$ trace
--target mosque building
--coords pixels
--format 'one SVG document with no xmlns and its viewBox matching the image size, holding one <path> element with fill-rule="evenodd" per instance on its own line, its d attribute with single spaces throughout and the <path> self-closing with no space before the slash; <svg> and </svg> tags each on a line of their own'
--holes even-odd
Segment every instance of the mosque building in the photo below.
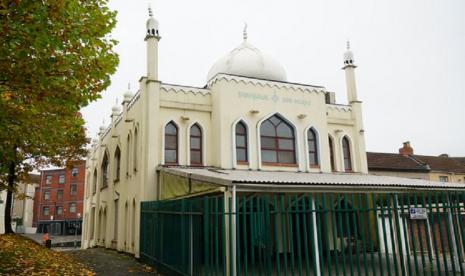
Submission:
<svg viewBox="0 0 465 276">
<path fill-rule="evenodd" d="M 390 185 L 394 181 L 388 177 L 368 175 L 361 101 L 358 97 L 355 76 L 356 63 L 348 42 L 341 63 L 345 75 L 348 104 L 335 103 L 335 94 L 322 86 L 291 82 L 282 64 L 250 43 L 245 29 L 240 44 L 215 62 L 208 73 L 205 87 L 195 87 L 164 83 L 158 75 L 158 45 L 162 37 L 158 22 L 151 12 L 146 24 L 145 41 L 147 48 L 147 74 L 139 80 L 139 90 L 134 94 L 127 90 L 121 105 L 115 105 L 112 109 L 110 126 L 101 126 L 97 139 L 93 139 L 86 167 L 86 180 L 82 248 L 101 246 L 134 254 L 138 258 L 141 251 L 141 202 L 169 200 L 221 194 L 226 198 L 242 193 L 299 192 L 327 189 L 341 189 L 364 190 L 368 186 Z M 405 180 L 398 178 L 396 185 L 427 185 L 421 180 Z"/>
</svg>

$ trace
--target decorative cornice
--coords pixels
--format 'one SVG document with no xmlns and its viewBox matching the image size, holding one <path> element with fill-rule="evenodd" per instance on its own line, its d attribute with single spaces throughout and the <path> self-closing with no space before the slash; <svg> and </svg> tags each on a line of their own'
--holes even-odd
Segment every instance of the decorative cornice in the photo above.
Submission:
<svg viewBox="0 0 465 276">
<path fill-rule="evenodd" d="M 211 86 L 218 81 L 223 80 L 230 82 L 249 84 L 265 87 L 276 88 L 285 88 L 291 90 L 304 92 L 311 93 L 326 93 L 326 89 L 321 86 L 316 86 L 300 84 L 295 83 L 281 82 L 270 80 L 258 79 L 238 76 L 226 74 L 219 74 L 214 77 L 208 82 L 207 87 Z"/>
<path fill-rule="evenodd" d="M 182 86 L 167 84 L 161 84 L 160 89 L 167 93 L 170 92 L 180 93 L 181 92 L 185 94 L 203 95 L 201 96 L 210 95 L 211 91 L 207 89 L 199 88 L 194 87 Z"/>
<path fill-rule="evenodd" d="M 342 111 L 347 112 L 351 112 L 351 110 L 352 110 L 350 106 L 346 105 L 331 104 L 327 104 L 327 109 L 329 110 Z"/>
</svg>

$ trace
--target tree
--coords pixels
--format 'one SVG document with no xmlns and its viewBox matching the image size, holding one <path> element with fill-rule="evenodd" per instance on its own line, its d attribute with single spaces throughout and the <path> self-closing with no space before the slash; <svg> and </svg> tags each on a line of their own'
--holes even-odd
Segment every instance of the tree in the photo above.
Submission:
<svg viewBox="0 0 465 276">
<path fill-rule="evenodd" d="M 5 209 L 5 232 L 12 232 L 10 211 L 12 194 L 18 182 L 25 178 L 30 170 L 51 164 L 58 166 L 66 165 L 68 161 L 83 158 L 86 153 L 85 146 L 87 142 L 83 120 L 80 115 L 79 110 L 90 102 L 99 98 L 102 92 L 110 83 L 110 77 L 115 71 L 119 59 L 113 49 L 117 42 L 109 36 L 116 23 L 116 13 L 108 9 L 107 4 L 108 0 L 42 0 L 38 1 L 0 0 L 0 86 L 0 189 L 9 189 Z"/>
</svg>

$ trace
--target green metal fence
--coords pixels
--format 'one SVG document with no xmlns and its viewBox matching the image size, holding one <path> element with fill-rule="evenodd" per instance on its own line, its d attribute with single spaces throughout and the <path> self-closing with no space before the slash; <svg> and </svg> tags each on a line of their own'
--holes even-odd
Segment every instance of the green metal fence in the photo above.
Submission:
<svg viewBox="0 0 465 276">
<path fill-rule="evenodd" d="M 141 218 L 141 258 L 163 273 L 186 275 L 457 275 L 464 275 L 465 192 L 416 192 L 411 193 L 334 193 L 292 194 L 238 194 L 234 205 L 229 197 L 216 196 L 168 201 L 142 202 Z"/>
</svg>

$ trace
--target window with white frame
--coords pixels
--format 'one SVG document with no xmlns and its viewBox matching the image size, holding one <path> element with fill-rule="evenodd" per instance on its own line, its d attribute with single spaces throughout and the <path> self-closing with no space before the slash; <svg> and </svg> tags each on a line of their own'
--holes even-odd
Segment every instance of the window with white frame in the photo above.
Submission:
<svg viewBox="0 0 465 276">
<path fill-rule="evenodd" d="M 50 185 L 52 182 L 52 175 L 47 175 L 46 178 L 45 184 L 48 185 Z"/>
<path fill-rule="evenodd" d="M 241 121 L 236 124 L 235 132 L 236 154 L 236 161 L 239 163 L 247 163 L 248 161 L 248 152 L 247 133 L 247 129 L 245 125 L 242 121 Z"/>
<path fill-rule="evenodd" d="M 202 131 L 199 125 L 198 124 L 194 124 L 190 129 L 190 161 L 191 165 L 202 165 Z"/>
<path fill-rule="evenodd" d="M 263 122 L 260 127 L 261 154 L 262 162 L 265 163 L 288 164 L 296 164 L 295 139 L 294 131 L 291 125 L 278 115 L 274 115 Z"/>
<path fill-rule="evenodd" d="M 65 175 L 64 174 L 60 174 L 59 176 L 59 180 L 58 183 L 60 184 L 64 184 L 65 182 Z"/>
<path fill-rule="evenodd" d="M 115 172 L 114 181 L 118 182 L 120 178 L 121 162 L 121 152 L 118 146 L 115 151 L 114 158 L 114 167 L 115 165 L 114 172 Z"/>
<path fill-rule="evenodd" d="M 45 190 L 44 193 L 44 200 L 50 200 L 50 190 Z"/>
<path fill-rule="evenodd" d="M 346 172 L 352 172 L 352 166 L 351 155 L 349 139 L 348 139 L 346 135 L 342 140 L 343 153 L 344 161 L 344 168 Z"/>
<path fill-rule="evenodd" d="M 69 212 L 72 213 L 76 213 L 76 204 L 77 203 L 73 202 L 69 204 Z"/>
<path fill-rule="evenodd" d="M 108 156 L 106 152 L 105 152 L 101 167 L 101 171 L 102 175 L 101 174 L 102 182 L 102 188 L 106 187 L 108 186 L 109 166 Z"/>
<path fill-rule="evenodd" d="M 56 215 L 58 216 L 63 214 L 63 207 L 61 206 L 57 206 L 56 209 Z"/>
<path fill-rule="evenodd" d="M 42 212 L 43 215 L 45 216 L 49 215 L 49 207 L 48 206 L 44 206 Z"/>
<path fill-rule="evenodd" d="M 165 127 L 164 155 L 165 163 L 166 164 L 178 164 L 178 129 L 174 122 L 169 122 Z"/>
<path fill-rule="evenodd" d="M 74 184 L 70 185 L 70 195 L 76 195 L 77 193 L 77 184 Z"/>
<path fill-rule="evenodd" d="M 74 177 L 76 177 L 78 174 L 78 168 L 75 167 L 73 168 L 72 169 L 71 175 Z"/>
<path fill-rule="evenodd" d="M 63 191 L 64 190 L 60 189 L 58 190 L 57 191 L 57 200 L 61 200 L 63 197 Z"/>
<path fill-rule="evenodd" d="M 309 161 L 310 167 L 319 167 L 318 147 L 317 140 L 317 136 L 315 130 L 311 127 L 307 132 L 307 143 L 308 147 Z"/>
</svg>

